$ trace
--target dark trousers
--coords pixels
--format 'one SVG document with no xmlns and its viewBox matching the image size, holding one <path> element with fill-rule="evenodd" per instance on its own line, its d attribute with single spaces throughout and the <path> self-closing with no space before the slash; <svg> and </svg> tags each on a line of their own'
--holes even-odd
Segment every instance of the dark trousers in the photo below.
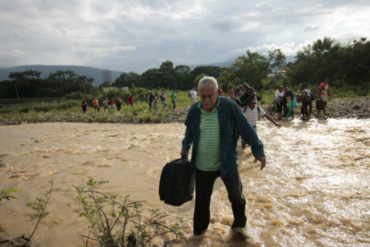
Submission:
<svg viewBox="0 0 370 247">
<path fill-rule="evenodd" d="M 193 226 L 193 231 L 195 235 L 203 233 L 208 227 L 210 220 L 210 204 L 211 196 L 214 184 L 216 178 L 220 176 L 220 171 L 211 172 L 207 172 L 196 169 L 195 173 L 196 191 L 195 209 L 194 213 Z M 235 169 L 227 174 L 225 178 L 222 179 L 226 187 L 228 193 L 228 197 L 232 205 L 234 220 L 232 228 L 239 227 L 245 227 L 247 219 L 245 213 L 245 209 L 246 201 L 244 196 L 242 193 L 242 185 L 238 170 L 236 167 Z"/>
</svg>

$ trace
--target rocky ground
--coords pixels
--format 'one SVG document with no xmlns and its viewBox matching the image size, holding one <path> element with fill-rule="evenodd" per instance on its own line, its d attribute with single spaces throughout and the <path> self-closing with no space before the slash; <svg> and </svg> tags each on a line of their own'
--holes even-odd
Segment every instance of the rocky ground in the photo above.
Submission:
<svg viewBox="0 0 370 247">
<path fill-rule="evenodd" d="M 312 103 L 313 108 L 311 117 L 324 118 L 322 117 L 329 118 L 352 118 L 361 119 L 370 118 L 370 97 L 362 97 L 360 98 L 340 98 L 330 99 L 328 103 L 326 111 L 326 116 L 322 113 L 319 115 L 316 109 L 316 105 L 314 101 Z M 263 106 L 269 113 L 269 114 L 274 115 L 274 110 L 272 106 Z M 297 109 L 296 107 L 295 114 L 299 115 L 301 104 L 300 102 Z"/>
<path fill-rule="evenodd" d="M 337 98 L 330 101 L 327 110 L 329 117 L 338 118 L 357 118 L 359 119 L 370 118 L 370 97 L 363 97 L 355 99 L 347 98 Z"/>
</svg>

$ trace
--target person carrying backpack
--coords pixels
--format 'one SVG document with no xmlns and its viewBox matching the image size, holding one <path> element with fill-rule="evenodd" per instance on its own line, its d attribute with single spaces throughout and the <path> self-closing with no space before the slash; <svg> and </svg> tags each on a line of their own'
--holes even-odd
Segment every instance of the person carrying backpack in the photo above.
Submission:
<svg viewBox="0 0 370 247">
<path fill-rule="evenodd" d="M 245 107 L 243 111 L 248 121 L 251 125 L 256 131 L 257 133 L 257 121 L 259 117 L 264 117 L 268 119 L 271 122 L 278 128 L 282 126 L 278 123 L 268 114 L 265 111 L 261 106 L 257 105 L 257 97 L 255 96 L 249 104 Z M 246 141 L 242 139 L 242 149 L 245 149 L 246 145 Z"/>
</svg>

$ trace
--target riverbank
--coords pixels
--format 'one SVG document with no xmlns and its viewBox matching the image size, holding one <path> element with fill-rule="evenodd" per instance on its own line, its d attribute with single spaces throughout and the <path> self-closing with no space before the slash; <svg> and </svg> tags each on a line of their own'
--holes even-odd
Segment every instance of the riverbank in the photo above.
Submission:
<svg viewBox="0 0 370 247">
<path fill-rule="evenodd" d="M 100 112 L 88 111 L 85 115 L 81 112 L 77 111 L 29 112 L 13 114 L 0 114 L 0 125 L 9 125 L 25 123 L 52 122 L 81 122 L 90 123 L 94 122 L 101 123 L 173 123 L 178 122 L 183 123 L 186 118 L 188 107 L 179 107 L 174 110 L 161 108 L 151 111 L 146 110 L 140 111 L 123 111 L 119 113 L 115 112 Z M 370 97 L 363 97 L 359 98 L 336 98 L 329 101 L 327 108 L 327 118 L 348 118 L 363 119 L 370 118 Z M 271 105 L 262 105 L 271 115 L 273 114 Z M 313 117 L 322 118 L 317 114 L 314 101 L 313 104 Z M 299 115 L 300 105 L 296 110 L 296 115 Z"/>
</svg>

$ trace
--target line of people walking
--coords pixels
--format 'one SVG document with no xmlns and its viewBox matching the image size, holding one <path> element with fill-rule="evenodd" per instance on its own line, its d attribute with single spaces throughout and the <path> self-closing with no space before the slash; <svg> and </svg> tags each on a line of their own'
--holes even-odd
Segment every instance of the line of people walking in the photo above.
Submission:
<svg viewBox="0 0 370 247">
<path fill-rule="evenodd" d="M 102 105 L 100 105 L 98 98 L 94 98 L 92 101 L 92 108 L 93 106 L 95 112 L 100 112 L 102 106 L 105 112 L 112 110 L 115 108 L 117 109 L 117 112 L 120 112 L 122 108 L 122 101 L 118 96 L 114 99 L 110 98 L 112 99 L 105 98 L 102 103 Z M 87 111 L 88 104 L 86 100 L 82 100 L 81 106 L 82 108 L 83 113 L 86 113 Z M 132 95 L 128 97 L 127 102 L 132 108 L 134 105 L 134 98 Z"/>
</svg>

